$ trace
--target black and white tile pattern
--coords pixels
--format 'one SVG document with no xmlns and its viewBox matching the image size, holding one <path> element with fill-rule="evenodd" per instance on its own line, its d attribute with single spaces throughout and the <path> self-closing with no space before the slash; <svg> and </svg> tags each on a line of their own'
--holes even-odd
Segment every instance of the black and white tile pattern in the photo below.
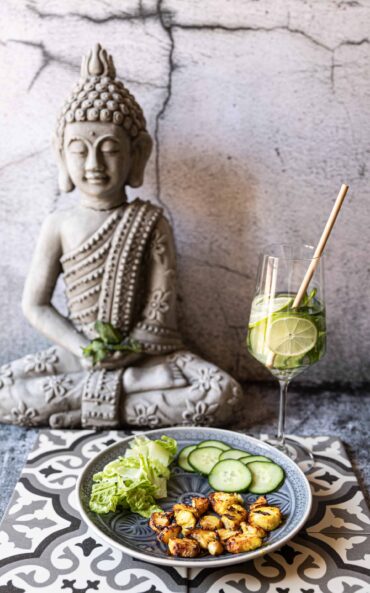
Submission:
<svg viewBox="0 0 370 593">
<path fill-rule="evenodd" d="M 311 516 L 304 530 L 280 550 L 245 564 L 213 570 L 165 568 L 135 560 L 108 546 L 89 530 L 81 520 L 76 509 L 75 483 L 81 469 L 90 458 L 128 433 L 81 431 L 45 431 L 40 432 L 38 441 L 28 460 L 16 488 L 0 531 L 0 593 L 79 593 L 127 591 L 133 593 L 245 593 L 370 593 L 370 517 L 361 492 L 341 442 L 333 437 L 316 437 L 301 439 L 315 450 L 318 462 L 309 477 L 315 498 Z"/>
</svg>

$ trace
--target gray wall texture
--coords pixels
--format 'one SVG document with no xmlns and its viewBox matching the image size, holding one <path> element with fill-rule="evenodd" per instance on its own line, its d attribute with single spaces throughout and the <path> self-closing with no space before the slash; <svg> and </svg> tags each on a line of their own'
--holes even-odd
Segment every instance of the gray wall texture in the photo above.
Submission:
<svg viewBox="0 0 370 593">
<path fill-rule="evenodd" d="M 163 206 L 174 226 L 178 253 L 180 322 L 187 344 L 241 379 L 266 379 L 270 375 L 246 354 L 244 342 L 246 323 L 254 287 L 258 253 L 264 244 L 284 240 L 316 242 L 342 181 L 350 184 L 350 193 L 326 252 L 326 289 L 329 328 L 328 355 L 301 378 L 307 382 L 366 382 L 370 380 L 369 282 L 370 156 L 370 2 L 365 0 L 105 0 L 3 0 L 0 5 L 1 154 L 0 159 L 1 238 L 0 311 L 1 322 L 0 347 L 2 363 L 47 345 L 22 318 L 20 303 L 23 284 L 40 225 L 47 212 L 70 205 L 78 196 L 60 195 L 50 140 L 60 106 L 78 78 L 81 57 L 98 40 L 114 55 L 118 72 L 144 109 L 155 144 L 144 185 L 137 193 Z M 59 290 L 55 301 L 62 307 L 62 294 Z"/>
</svg>

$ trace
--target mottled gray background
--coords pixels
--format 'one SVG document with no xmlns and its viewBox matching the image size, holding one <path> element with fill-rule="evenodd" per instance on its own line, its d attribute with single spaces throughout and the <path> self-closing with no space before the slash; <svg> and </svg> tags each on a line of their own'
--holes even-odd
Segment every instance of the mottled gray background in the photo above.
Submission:
<svg viewBox="0 0 370 593">
<path fill-rule="evenodd" d="M 81 57 L 98 40 L 114 55 L 118 72 L 143 106 L 156 145 L 140 196 L 163 205 L 175 228 L 179 261 L 180 292 L 179 311 L 182 330 L 189 345 L 242 379 L 268 378 L 265 370 L 246 355 L 244 344 L 245 327 L 254 286 L 258 252 L 266 242 L 285 240 L 316 242 L 342 180 L 352 188 L 327 250 L 327 300 L 330 332 L 328 357 L 301 378 L 308 383 L 363 383 L 370 380 L 369 293 L 370 262 L 368 252 L 370 209 L 370 2 L 363 0 L 162 0 L 79 0 L 3 0 L 0 5 L 0 55 L 1 135 L 0 180 L 2 255 L 0 281 L 1 317 L 0 349 L 2 363 L 47 344 L 22 318 L 20 303 L 23 284 L 41 221 L 48 212 L 69 205 L 78 197 L 59 195 L 50 140 L 58 110 L 77 79 Z"/>
</svg>

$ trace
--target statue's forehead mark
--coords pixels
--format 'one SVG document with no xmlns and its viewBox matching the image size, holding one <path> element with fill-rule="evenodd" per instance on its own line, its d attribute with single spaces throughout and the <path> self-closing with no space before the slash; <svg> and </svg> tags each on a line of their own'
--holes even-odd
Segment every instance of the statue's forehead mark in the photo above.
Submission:
<svg viewBox="0 0 370 593">
<path fill-rule="evenodd" d="M 91 137 L 95 137 L 96 136 L 96 132 L 93 130 L 92 129 L 89 133 L 89 134 Z"/>
</svg>

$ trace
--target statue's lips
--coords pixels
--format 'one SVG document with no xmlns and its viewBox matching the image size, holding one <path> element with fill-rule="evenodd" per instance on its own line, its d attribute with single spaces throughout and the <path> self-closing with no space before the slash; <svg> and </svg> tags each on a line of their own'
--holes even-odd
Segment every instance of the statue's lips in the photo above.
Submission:
<svg viewBox="0 0 370 593">
<path fill-rule="evenodd" d="M 105 183 L 107 182 L 109 178 L 107 175 L 101 174 L 90 174 L 85 176 L 85 180 L 89 183 L 94 184 L 100 184 Z"/>
</svg>

